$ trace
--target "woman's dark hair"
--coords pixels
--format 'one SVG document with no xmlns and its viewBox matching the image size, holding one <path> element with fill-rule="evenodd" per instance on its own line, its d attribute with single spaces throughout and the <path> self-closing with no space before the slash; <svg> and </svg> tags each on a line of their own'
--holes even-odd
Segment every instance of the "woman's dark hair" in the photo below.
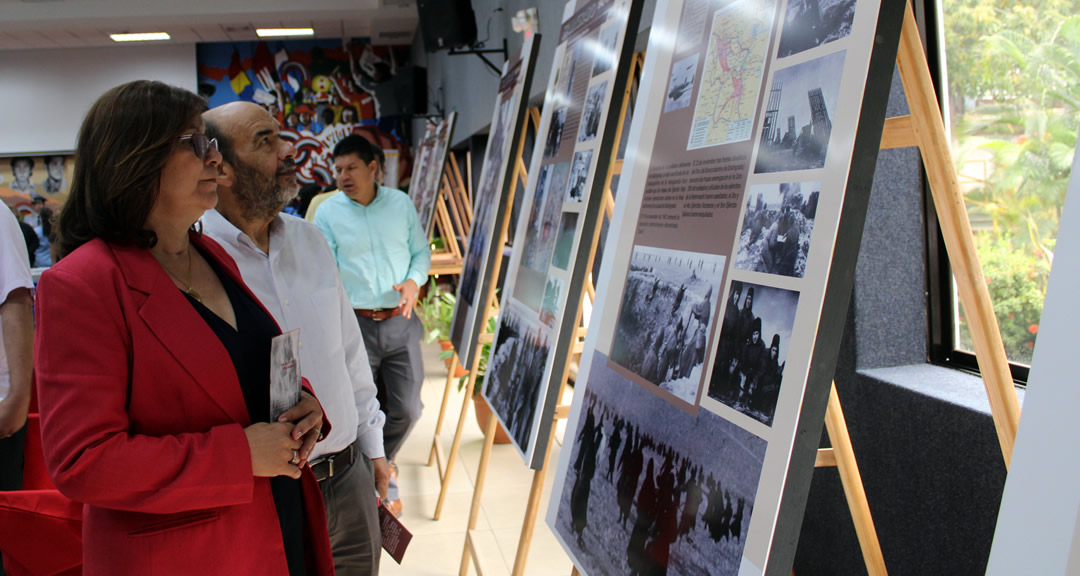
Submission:
<svg viewBox="0 0 1080 576">
<path fill-rule="evenodd" d="M 149 248 L 156 244 L 157 236 L 144 225 L 157 198 L 160 175 L 171 153 L 180 144 L 179 137 L 207 107 L 204 99 L 193 93 L 161 82 L 141 80 L 121 85 L 109 90 L 94 103 L 83 122 L 78 137 L 69 196 L 57 222 L 58 256 L 63 257 L 88 241 L 98 238 Z"/>
</svg>

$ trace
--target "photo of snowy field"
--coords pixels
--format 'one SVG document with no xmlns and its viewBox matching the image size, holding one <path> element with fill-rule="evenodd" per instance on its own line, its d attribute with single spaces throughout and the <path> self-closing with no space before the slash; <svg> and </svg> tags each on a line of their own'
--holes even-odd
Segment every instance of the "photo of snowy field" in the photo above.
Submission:
<svg viewBox="0 0 1080 576">
<path fill-rule="evenodd" d="M 483 394 L 492 409 L 519 449 L 525 454 L 529 454 L 538 401 L 544 388 L 542 380 L 549 353 L 548 332 L 529 318 L 536 318 L 512 304 L 501 313 L 493 351 L 484 383 Z"/>
<path fill-rule="evenodd" d="M 725 576 L 738 574 L 767 444 L 764 440 L 703 409 L 695 418 L 624 378 L 608 367 L 606 356 L 595 353 L 576 428 L 566 434 L 572 440 L 570 464 L 557 494 L 558 509 L 553 528 L 570 552 L 582 574 L 676 574 Z"/>
<path fill-rule="evenodd" d="M 746 196 L 747 205 L 734 266 L 739 269 L 800 278 L 804 276 L 806 264 L 820 192 L 820 182 L 797 182 L 752 186 Z"/>
<path fill-rule="evenodd" d="M 642 246 L 634 246 L 611 351 L 612 361 L 691 405 L 695 404 L 702 380 L 707 344 L 725 267 L 726 258 L 722 256 Z"/>
</svg>

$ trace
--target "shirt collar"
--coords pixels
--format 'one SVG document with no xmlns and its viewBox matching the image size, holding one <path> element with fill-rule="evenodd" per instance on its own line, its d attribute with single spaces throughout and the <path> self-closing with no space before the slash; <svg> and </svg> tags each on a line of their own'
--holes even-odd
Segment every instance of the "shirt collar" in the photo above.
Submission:
<svg viewBox="0 0 1080 576">
<path fill-rule="evenodd" d="M 238 248 L 244 247 L 261 254 L 263 253 L 246 234 L 226 219 L 214 208 L 205 213 L 202 219 L 205 232 Z M 271 250 L 276 246 L 275 237 L 280 234 L 284 224 L 281 214 L 277 213 L 270 224 L 269 231 Z"/>
<path fill-rule="evenodd" d="M 377 185 L 375 195 L 371 202 L 366 206 L 354 200 L 343 191 L 340 191 L 342 196 L 346 198 L 348 201 L 357 206 L 369 208 L 380 202 L 381 199 L 385 196 L 384 191 L 385 186 Z"/>
</svg>

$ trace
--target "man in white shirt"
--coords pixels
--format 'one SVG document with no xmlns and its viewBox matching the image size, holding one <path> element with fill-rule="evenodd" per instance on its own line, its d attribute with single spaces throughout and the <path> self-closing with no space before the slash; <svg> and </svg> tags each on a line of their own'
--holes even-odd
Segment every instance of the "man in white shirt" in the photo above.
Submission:
<svg viewBox="0 0 1080 576">
<path fill-rule="evenodd" d="M 328 244 L 316 226 L 279 211 L 298 193 L 294 146 L 281 138 L 279 123 L 259 105 L 235 101 L 204 113 L 208 136 L 217 138 L 223 161 L 218 181 L 219 205 L 202 218 L 204 233 L 219 242 L 236 261 L 244 280 L 285 332 L 299 327 L 301 374 L 310 381 L 333 427 L 330 436 L 318 444 L 311 456 L 311 466 L 319 480 L 325 502 L 336 573 L 341 574 L 378 574 L 381 540 L 375 490 L 385 499 L 389 470 L 384 455 L 382 431 L 385 416 L 379 409 L 376 389 L 363 340 Z"/>
<path fill-rule="evenodd" d="M 22 486 L 26 422 L 31 392 L 34 329 L 32 311 L 32 282 L 25 242 L 17 220 L 7 206 L 0 208 L 0 490 L 19 490 Z M 0 558 L 0 574 L 4 573 Z"/>
</svg>

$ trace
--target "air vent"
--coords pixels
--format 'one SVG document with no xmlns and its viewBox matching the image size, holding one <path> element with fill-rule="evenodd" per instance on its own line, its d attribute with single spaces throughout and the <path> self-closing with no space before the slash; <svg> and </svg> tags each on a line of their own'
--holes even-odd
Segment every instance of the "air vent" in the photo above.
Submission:
<svg viewBox="0 0 1080 576">
<path fill-rule="evenodd" d="M 401 7 L 399 8 L 411 7 L 415 4 L 414 0 L 383 0 L 382 5 L 384 7 Z"/>
</svg>

